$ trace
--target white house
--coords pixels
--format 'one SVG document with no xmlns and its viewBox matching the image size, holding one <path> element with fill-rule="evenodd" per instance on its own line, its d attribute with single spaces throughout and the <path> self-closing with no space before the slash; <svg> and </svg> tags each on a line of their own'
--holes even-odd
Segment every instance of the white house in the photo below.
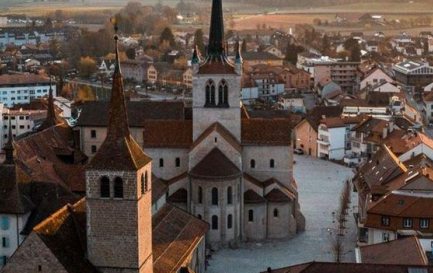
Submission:
<svg viewBox="0 0 433 273">
<path fill-rule="evenodd" d="M 30 132 L 34 129 L 36 125 L 43 121 L 46 118 L 47 112 L 46 110 L 25 110 L 21 109 L 17 110 L 11 110 L 0 106 L 1 113 L 0 130 L 0 147 L 3 148 L 4 144 L 8 141 L 9 137 L 9 124 L 11 127 L 13 136 L 15 137 L 25 133 Z"/>
<path fill-rule="evenodd" d="M 388 75 L 380 68 L 375 68 L 371 70 L 370 70 L 361 81 L 360 84 L 360 90 L 361 90 L 368 86 L 374 86 L 378 84 L 378 83 L 385 82 L 392 83 L 393 79 Z"/>
<path fill-rule="evenodd" d="M 433 82 L 429 84 L 424 87 L 423 91 L 425 92 L 429 92 L 433 91 Z"/>
<path fill-rule="evenodd" d="M 326 118 L 322 120 L 318 128 L 318 137 L 317 141 L 318 145 L 317 156 L 320 158 L 324 158 L 332 160 L 339 160 L 343 159 L 347 151 L 351 149 L 350 144 L 350 138 L 351 130 L 361 119 L 358 117 L 353 118 L 345 117 L 347 118 L 336 117 L 331 118 Z"/>
<path fill-rule="evenodd" d="M 279 101 L 278 102 L 281 107 L 286 110 L 290 110 L 293 112 L 300 113 L 304 113 L 306 112 L 306 108 L 304 102 L 303 96 L 299 94 L 293 94 L 287 93 L 279 97 Z"/>
</svg>

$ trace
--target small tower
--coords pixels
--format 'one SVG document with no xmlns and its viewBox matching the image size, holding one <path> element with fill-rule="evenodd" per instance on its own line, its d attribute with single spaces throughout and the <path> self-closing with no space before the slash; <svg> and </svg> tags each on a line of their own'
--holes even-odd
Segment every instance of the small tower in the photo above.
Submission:
<svg viewBox="0 0 433 273">
<path fill-rule="evenodd" d="M 200 60 L 198 52 L 198 49 L 197 44 L 194 48 L 192 59 L 191 58 L 192 71 L 194 75 L 198 73 L 199 68 L 200 64 Z"/>
<path fill-rule="evenodd" d="M 86 168 L 87 238 L 87 252 L 89 261 L 102 273 L 153 273 L 152 242 L 151 185 L 151 158 L 146 155 L 131 135 L 129 129 L 124 93 L 123 80 L 120 69 L 116 34 L 115 39 L 116 59 L 110 104 L 109 119 L 106 138 L 98 151 Z"/>
<path fill-rule="evenodd" d="M 50 86 L 49 91 L 48 102 L 47 117 L 39 128 L 39 131 L 41 131 L 54 126 L 62 122 L 57 116 L 55 112 L 53 93 L 52 87 L 51 76 L 50 77 Z"/>
<path fill-rule="evenodd" d="M 239 141 L 241 140 L 241 134 L 240 125 L 241 121 L 240 114 L 240 97 L 241 85 L 240 64 L 236 70 L 236 65 L 232 59 L 228 58 L 226 44 L 224 37 L 224 26 L 222 0 L 213 0 L 212 4 L 211 19 L 209 33 L 209 42 L 204 60 L 196 67 L 198 71 L 193 74 L 193 100 L 192 104 L 193 112 L 193 142 L 210 126 L 216 122 L 220 123 L 224 127 Z"/>
</svg>

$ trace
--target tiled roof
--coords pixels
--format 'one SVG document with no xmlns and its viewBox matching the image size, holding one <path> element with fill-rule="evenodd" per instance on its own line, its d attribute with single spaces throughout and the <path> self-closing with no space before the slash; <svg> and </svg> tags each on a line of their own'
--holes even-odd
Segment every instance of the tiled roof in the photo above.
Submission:
<svg viewBox="0 0 433 273">
<path fill-rule="evenodd" d="M 343 263 L 321 262 L 313 262 L 308 263 L 296 265 L 278 269 L 271 269 L 271 272 L 265 271 L 260 273 L 400 273 L 416 272 L 433 273 L 433 267 L 423 266 L 403 265 L 387 265 L 356 263 Z"/>
<path fill-rule="evenodd" d="M 332 117 L 323 119 L 323 120 L 319 123 L 324 124 L 329 128 L 345 127 L 347 125 L 352 124 L 356 124 L 362 121 L 365 118 L 362 116 L 357 116 L 353 117 Z"/>
<path fill-rule="evenodd" d="M 13 85 L 11 84 L 17 85 L 38 84 L 49 84 L 49 81 L 50 82 L 48 78 L 40 75 L 32 74 L 3 74 L 5 75 L 0 75 L 0 86 L 5 85 Z"/>
<path fill-rule="evenodd" d="M 171 195 L 169 196 L 168 201 L 172 203 L 186 203 L 187 201 L 187 194 L 188 194 L 186 189 L 182 188 L 181 188 L 175 192 Z"/>
<path fill-rule="evenodd" d="M 166 181 L 159 178 L 153 175 L 152 176 L 152 203 L 153 203 L 157 202 L 160 198 L 166 194 L 168 190 L 168 184 Z"/>
<path fill-rule="evenodd" d="M 265 195 L 265 199 L 269 201 L 269 202 L 284 203 L 289 202 L 294 199 L 290 197 L 285 193 L 283 193 L 280 189 L 276 188 L 275 188 Z"/>
<path fill-rule="evenodd" d="M 154 273 L 176 273 L 185 263 L 205 235 L 208 229 L 208 224 L 184 211 L 166 203 L 152 218 L 152 242 Z M 33 233 L 40 237 L 43 242 L 51 251 L 68 272 L 75 273 L 95 273 L 97 272 L 93 266 L 86 258 L 86 212 L 85 199 L 83 199 L 73 205 L 67 205 L 55 212 L 34 228 Z M 9 263 L 18 263 L 23 261 L 15 261 L 12 256 Z M 31 244 L 24 247 L 33 247 Z"/>
<path fill-rule="evenodd" d="M 153 216 L 152 223 L 152 244 L 154 273 L 176 273 L 182 267 L 205 235 L 209 227 L 207 223 L 176 207 L 166 204 L 158 213 Z"/>
<path fill-rule="evenodd" d="M 433 149 L 433 140 L 427 136 L 422 133 L 417 132 L 415 133 L 408 133 L 404 131 L 394 130 L 387 138 L 384 143 L 387 147 L 397 155 L 400 155 L 407 152 L 412 149 L 421 144 L 424 144 L 429 147 Z"/>
<path fill-rule="evenodd" d="M 223 62 L 219 61 L 213 62 L 209 61 L 200 66 L 199 69 L 198 74 L 236 74 L 235 70 L 233 66 L 227 62 Z"/>
<path fill-rule="evenodd" d="M 267 202 L 266 201 L 266 199 L 258 194 L 254 191 L 250 189 L 245 192 L 244 193 L 244 202 L 248 204 L 261 203 Z"/>
<path fill-rule="evenodd" d="M 425 253 L 417 237 L 413 236 L 391 241 L 382 243 L 364 246 L 360 246 L 361 262 L 364 263 L 387 264 L 419 265 L 428 265 L 428 261 Z"/>
<path fill-rule="evenodd" d="M 16 165 L 0 165 L 0 214 L 23 214 L 28 212 L 32 209 L 33 205 L 31 201 L 25 196 L 19 188 L 17 179 L 16 178 Z"/>
<path fill-rule="evenodd" d="M 238 151 L 242 150 L 241 149 L 241 146 L 237 139 L 232 135 L 230 131 L 229 131 L 222 125 L 219 122 L 215 122 L 206 129 L 195 141 L 192 145 L 191 149 L 193 149 L 201 143 L 208 136 L 213 132 L 215 131 L 219 133 L 230 145 Z"/>
<path fill-rule="evenodd" d="M 44 221 L 34 228 L 34 232 L 39 236 L 44 243 L 51 251 L 68 272 L 73 273 L 94 273 L 98 272 L 94 266 L 86 259 L 83 257 L 86 250 L 86 235 L 85 231 L 86 215 L 85 201 L 83 199 L 73 205 L 69 205 L 62 208 L 49 217 Z"/>
<path fill-rule="evenodd" d="M 143 139 L 143 144 L 144 148 L 148 147 L 155 148 L 153 147 L 176 148 L 190 148 L 192 144 L 192 121 L 188 120 L 147 120 L 144 122 Z"/>
<path fill-rule="evenodd" d="M 306 119 L 315 131 L 317 131 L 321 120 L 325 117 L 338 117 L 341 115 L 343 108 L 340 106 L 317 106 L 314 108 L 307 114 Z"/>
<path fill-rule="evenodd" d="M 237 166 L 222 152 L 218 148 L 214 148 L 195 166 L 192 169 L 189 173 L 192 177 L 208 179 L 225 179 L 236 178 L 241 176 L 241 172 Z"/>
<path fill-rule="evenodd" d="M 183 120 L 185 116 L 185 111 L 183 102 L 175 101 L 164 101 L 160 102 L 152 101 L 131 101 L 126 103 L 128 115 L 128 120 L 130 127 L 142 127 L 146 119 L 147 120 Z M 77 122 L 77 126 L 84 126 L 107 127 L 108 123 L 108 118 L 109 102 L 87 102 L 77 106 L 78 109 L 82 110 Z"/>
<path fill-rule="evenodd" d="M 242 145 L 260 145 L 281 146 L 285 146 L 290 145 L 291 141 L 291 132 L 292 124 L 290 120 L 288 119 L 243 119 L 241 125 L 241 135 Z"/>
<path fill-rule="evenodd" d="M 22 137 L 15 141 L 16 158 L 26 168 L 23 168 L 33 181 L 54 182 L 58 182 L 63 183 L 69 187 L 72 191 L 81 192 L 85 192 L 84 169 L 84 164 L 88 158 L 82 152 L 72 146 L 73 140 L 73 129 L 66 125 L 58 125 L 42 131 Z"/>
<path fill-rule="evenodd" d="M 433 218 L 433 210 L 425 209 L 433 207 L 433 199 L 432 197 L 420 194 L 409 194 L 397 191 L 394 191 L 380 198 L 377 202 L 371 203 L 368 209 L 368 214 L 373 214 L 393 216 L 402 217 L 425 218 Z M 369 217 L 367 217 L 366 225 L 369 226 Z"/>
<path fill-rule="evenodd" d="M 242 55 L 243 59 L 248 61 L 249 60 L 265 60 L 263 61 L 270 60 L 283 60 L 275 55 L 265 51 L 261 51 L 263 52 L 243 52 Z"/>
<path fill-rule="evenodd" d="M 374 188 L 380 187 L 384 185 L 393 179 L 407 171 L 407 169 L 404 165 L 386 146 L 382 146 L 375 154 L 372 159 L 369 160 L 362 165 L 354 179 L 357 189 L 361 192 L 365 190 L 370 191 Z"/>
</svg>

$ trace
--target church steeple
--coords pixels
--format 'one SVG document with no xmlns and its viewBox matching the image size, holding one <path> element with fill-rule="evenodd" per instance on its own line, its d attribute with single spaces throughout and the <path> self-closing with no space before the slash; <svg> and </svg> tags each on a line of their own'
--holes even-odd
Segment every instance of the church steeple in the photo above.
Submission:
<svg viewBox="0 0 433 273">
<path fill-rule="evenodd" d="M 8 140 L 3 149 L 5 152 L 5 159 L 4 164 L 8 164 L 10 165 L 14 164 L 14 155 L 13 138 L 11 122 L 9 121 Z"/>
<path fill-rule="evenodd" d="M 53 94 L 52 86 L 51 75 L 50 76 L 50 86 L 49 91 L 48 102 L 47 117 L 39 128 L 39 131 L 41 131 L 54 126 L 61 122 L 56 115 L 55 110 Z"/>
<path fill-rule="evenodd" d="M 131 135 L 128 124 L 128 118 L 119 58 L 117 28 L 116 22 L 114 22 L 114 28 L 116 32 L 114 39 L 116 55 L 116 60 L 109 108 L 106 138 L 86 168 L 87 236 L 87 255 L 90 262 L 102 273 L 124 272 L 131 273 L 153 273 L 152 238 L 152 169 L 151 158 L 146 155 Z"/>
<path fill-rule="evenodd" d="M 111 95 L 109 106 L 109 114 L 107 132 L 106 138 L 96 154 L 90 162 L 89 167 L 98 169 L 135 170 L 139 169 L 151 160 L 142 150 L 132 137 L 129 129 L 125 97 L 124 92 L 123 78 L 121 73 L 118 47 L 117 24 L 114 25 L 116 33 L 114 38 L 115 46 L 115 52 L 116 56 Z"/>
<path fill-rule="evenodd" d="M 212 7 L 211 19 L 209 35 L 208 56 L 216 57 L 224 55 L 224 26 L 223 17 L 222 0 L 213 0 Z"/>
</svg>

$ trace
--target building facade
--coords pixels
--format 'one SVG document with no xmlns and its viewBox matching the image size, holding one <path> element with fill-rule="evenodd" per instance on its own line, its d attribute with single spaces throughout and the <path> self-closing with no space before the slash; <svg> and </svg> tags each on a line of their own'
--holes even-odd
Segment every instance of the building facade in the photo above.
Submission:
<svg viewBox="0 0 433 273">
<path fill-rule="evenodd" d="M 18 104 L 22 104 L 29 103 L 32 99 L 41 98 L 48 95 L 50 87 L 50 79 L 37 75 L 31 74 L 5 74 L 0 76 L 0 100 L 5 106 L 10 107 Z M 56 88 L 55 83 L 52 87 L 53 91 L 53 95 L 56 96 Z"/>
</svg>

